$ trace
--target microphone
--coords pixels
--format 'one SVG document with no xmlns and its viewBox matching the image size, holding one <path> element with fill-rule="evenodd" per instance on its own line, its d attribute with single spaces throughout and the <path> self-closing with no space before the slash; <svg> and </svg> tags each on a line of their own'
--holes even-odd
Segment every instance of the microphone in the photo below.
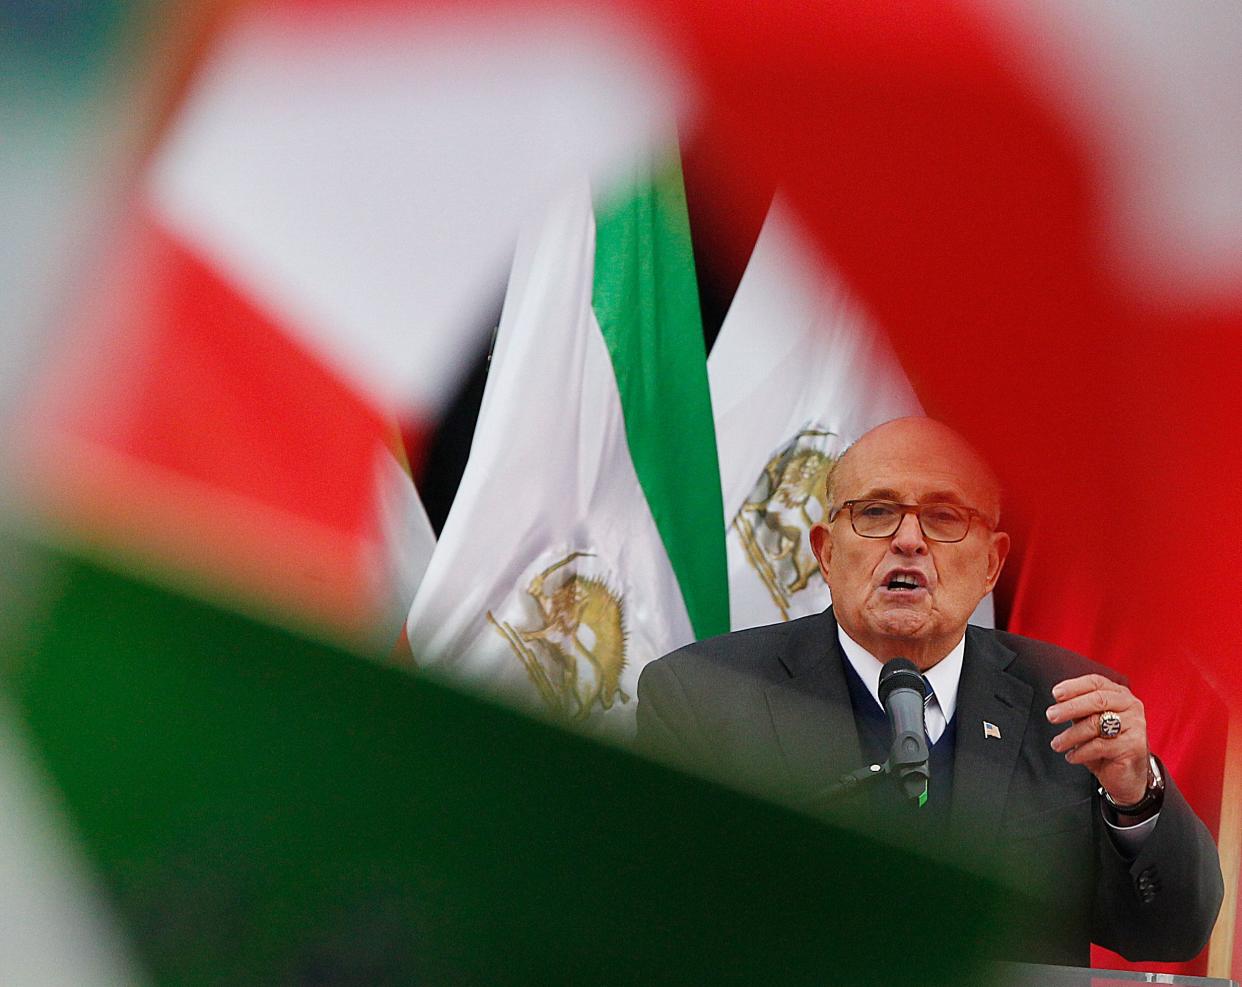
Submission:
<svg viewBox="0 0 1242 987">
<path fill-rule="evenodd" d="M 880 700 L 889 719 L 893 737 L 888 767 L 889 773 L 896 776 L 906 797 L 921 807 L 926 803 L 929 777 L 928 754 L 924 717 L 924 681 L 916 666 L 906 658 L 896 657 L 884 664 L 880 674 L 878 691 Z"/>
</svg>

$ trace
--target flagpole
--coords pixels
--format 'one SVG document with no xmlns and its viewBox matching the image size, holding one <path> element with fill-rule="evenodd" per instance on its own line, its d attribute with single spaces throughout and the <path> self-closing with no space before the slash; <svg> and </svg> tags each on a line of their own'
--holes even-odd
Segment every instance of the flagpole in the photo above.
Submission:
<svg viewBox="0 0 1242 987">
<path fill-rule="evenodd" d="M 1229 716 L 1218 844 L 1224 881 L 1224 900 L 1210 941 L 1207 971 L 1207 977 L 1230 979 L 1238 910 L 1239 875 L 1242 870 L 1242 707 L 1233 706 Z"/>
</svg>

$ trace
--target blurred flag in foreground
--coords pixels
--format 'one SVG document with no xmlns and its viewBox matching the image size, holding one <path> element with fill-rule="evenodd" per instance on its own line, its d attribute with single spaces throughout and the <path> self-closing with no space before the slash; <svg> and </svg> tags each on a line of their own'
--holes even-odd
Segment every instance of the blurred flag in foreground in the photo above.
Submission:
<svg viewBox="0 0 1242 987">
<path fill-rule="evenodd" d="M 772 978 L 772 942 L 782 942 L 779 975 L 784 984 L 822 984 L 825 969 L 842 985 L 905 980 L 909 954 L 891 948 L 892 925 L 921 928 L 929 938 L 919 957 L 920 984 L 992 984 L 983 961 L 1015 916 L 997 885 L 689 776 L 430 680 L 75 558 L 40 557 L 42 575 L 58 590 L 33 621 L 14 629 L 0 613 L 5 684 L 131 946 L 138 970 L 154 984 L 411 984 L 757 982 Z M 0 857 L 0 907 L 11 901 L 0 936 L 5 987 L 134 983 L 125 967 L 98 952 L 89 913 L 65 905 L 53 881 L 26 877 L 47 858 L 23 845 L 20 856 Z M 5 778 L 11 749 L 6 731 L 0 757 L 0 851 L 24 833 Z M 46 953 L 10 979 L 30 948 Z"/>
<path fill-rule="evenodd" d="M 554 713 L 579 722 L 604 713 L 607 723 L 631 724 L 638 674 L 647 662 L 684 643 L 729 629 L 719 482 L 700 320 L 680 169 L 675 159 L 637 170 L 631 184 L 602 191 L 580 181 L 519 242 L 468 468 L 408 623 L 415 657 L 510 695 L 537 697 Z"/>
<path fill-rule="evenodd" d="M 63 803 L 59 793 L 51 786 L 21 724 L 21 710 L 12 707 L 7 692 L 0 704 L 0 981 L 9 987 L 39 987 L 52 984 L 88 984 L 108 987 L 143 983 L 118 928 L 71 827 L 62 815 Z"/>
<path fill-rule="evenodd" d="M 405 462 L 392 424 L 405 426 L 416 476 L 422 441 L 480 344 L 482 318 L 499 294 L 518 228 L 568 176 L 607 170 L 649 139 L 650 119 L 670 106 L 658 60 L 634 42 L 624 24 L 559 11 L 454 13 L 408 5 L 263 0 L 238 6 L 225 23 L 155 154 L 75 322 L 53 379 L 30 414 L 27 441 L 38 503 L 99 551 L 231 604 L 371 646 L 395 639 L 434 541 L 415 491 L 396 469 Z"/>
</svg>

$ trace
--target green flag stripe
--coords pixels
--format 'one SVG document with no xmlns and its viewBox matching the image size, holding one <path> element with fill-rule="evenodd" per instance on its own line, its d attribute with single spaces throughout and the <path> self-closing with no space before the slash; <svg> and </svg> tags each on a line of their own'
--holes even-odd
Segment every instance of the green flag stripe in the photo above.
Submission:
<svg viewBox="0 0 1242 987">
<path fill-rule="evenodd" d="M 699 639 L 729 630 L 728 591 L 720 477 L 706 369 L 706 359 L 680 163 L 674 157 L 646 180 L 596 204 L 596 247 L 593 286 L 593 307 L 613 362 L 632 460 L 681 590 L 694 632 Z"/>
<path fill-rule="evenodd" d="M 781 983 L 823 983 L 902 983 L 910 978 L 909 956 L 890 947 L 889 926 L 870 917 L 882 907 L 894 927 L 918 926 L 927 937 L 917 972 L 930 986 L 992 983 L 984 953 L 1033 925 L 1033 915 L 995 884 L 665 767 L 437 683 L 79 560 L 27 555 L 0 533 L 0 564 L 19 559 L 48 597 L 0 609 L 0 687 L 17 710 L 109 900 L 152 984 L 289 983 L 542 983 L 761 982 L 773 979 L 772 941 L 795 943 L 780 952 Z M 574 932 L 548 947 L 569 916 Z"/>
</svg>

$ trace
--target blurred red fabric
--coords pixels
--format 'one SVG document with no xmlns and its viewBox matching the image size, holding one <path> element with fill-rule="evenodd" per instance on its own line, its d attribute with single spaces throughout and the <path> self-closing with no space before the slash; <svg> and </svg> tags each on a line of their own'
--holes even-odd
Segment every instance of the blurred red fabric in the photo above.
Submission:
<svg viewBox="0 0 1242 987">
<path fill-rule="evenodd" d="M 1235 437 L 1242 393 L 1228 378 L 1242 363 L 1242 291 L 1211 305 L 1192 296 L 1144 297 L 1117 272 L 1104 249 L 1096 152 L 1069 125 L 1069 110 L 1031 82 L 1022 51 L 967 4 L 844 5 L 722 3 L 641 6 L 669 34 L 702 83 L 712 142 L 728 157 L 738 188 L 777 181 L 788 193 L 828 258 L 885 327 L 927 411 L 964 432 L 996 464 L 1006 488 L 1008 517 L 1025 535 L 1002 605 L 1011 629 L 1074 648 L 1127 674 L 1149 710 L 1151 743 L 1203 818 L 1215 829 L 1219 816 L 1226 705 L 1242 701 L 1242 689 L 1229 676 L 1242 602 L 1230 589 L 1242 527 L 1242 469 Z M 1204 957 L 1188 964 L 1143 964 L 1143 968 L 1202 974 Z M 1125 965 L 1102 951 L 1098 963 Z"/>
</svg>

